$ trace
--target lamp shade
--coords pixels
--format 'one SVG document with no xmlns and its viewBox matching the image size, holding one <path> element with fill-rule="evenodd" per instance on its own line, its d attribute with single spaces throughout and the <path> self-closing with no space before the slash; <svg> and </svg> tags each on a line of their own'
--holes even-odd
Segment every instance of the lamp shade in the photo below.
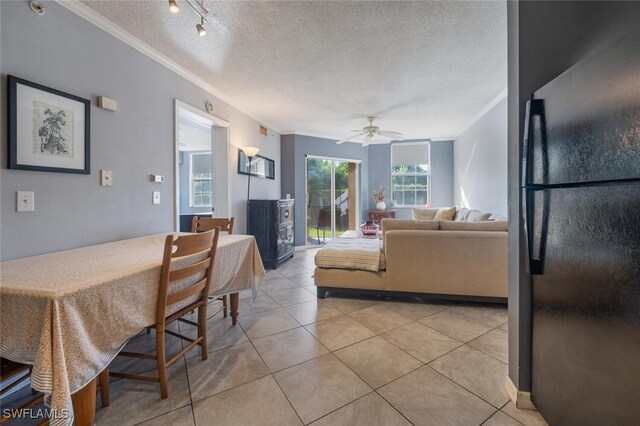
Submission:
<svg viewBox="0 0 640 426">
<path fill-rule="evenodd" d="M 255 147 L 245 147 L 241 149 L 247 157 L 255 157 L 258 153 L 260 151 L 259 148 Z"/>
</svg>

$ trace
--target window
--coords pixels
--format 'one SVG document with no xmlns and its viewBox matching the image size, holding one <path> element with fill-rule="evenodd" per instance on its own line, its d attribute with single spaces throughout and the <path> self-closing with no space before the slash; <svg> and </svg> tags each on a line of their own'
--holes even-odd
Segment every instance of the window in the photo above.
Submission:
<svg viewBox="0 0 640 426">
<path fill-rule="evenodd" d="M 212 207 L 212 157 L 210 152 L 204 152 L 202 153 L 191 153 L 190 158 L 190 207 Z"/>
<path fill-rule="evenodd" d="M 392 173 L 392 196 L 396 206 L 402 207 L 419 206 L 427 206 L 430 202 L 430 146 L 429 142 L 418 142 L 414 143 L 400 143 L 391 145 Z"/>
</svg>

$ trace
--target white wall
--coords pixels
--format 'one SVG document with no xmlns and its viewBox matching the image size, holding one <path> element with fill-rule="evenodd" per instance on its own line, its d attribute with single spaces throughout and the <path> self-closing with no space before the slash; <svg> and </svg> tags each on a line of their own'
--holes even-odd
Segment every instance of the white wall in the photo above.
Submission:
<svg viewBox="0 0 640 426">
<path fill-rule="evenodd" d="M 496 105 L 454 140 L 454 201 L 456 205 L 507 216 L 507 99 L 506 97 Z"/>
</svg>

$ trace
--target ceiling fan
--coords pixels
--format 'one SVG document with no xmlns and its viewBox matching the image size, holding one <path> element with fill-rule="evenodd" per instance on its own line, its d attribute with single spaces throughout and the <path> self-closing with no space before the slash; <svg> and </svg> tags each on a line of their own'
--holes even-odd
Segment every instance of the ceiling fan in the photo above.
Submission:
<svg viewBox="0 0 640 426">
<path fill-rule="evenodd" d="M 392 140 L 402 140 L 403 136 L 401 132 L 381 130 L 378 126 L 374 126 L 373 123 L 375 117 L 367 117 L 368 122 L 369 120 L 369 125 L 364 127 L 362 130 L 351 130 L 351 132 L 357 132 L 357 133 L 341 140 L 337 141 L 337 144 L 341 144 L 347 142 L 358 142 L 354 139 L 364 136 L 362 143 L 363 146 L 368 146 L 374 136 L 378 136 L 389 139 L 383 143 L 388 143 Z"/>
</svg>

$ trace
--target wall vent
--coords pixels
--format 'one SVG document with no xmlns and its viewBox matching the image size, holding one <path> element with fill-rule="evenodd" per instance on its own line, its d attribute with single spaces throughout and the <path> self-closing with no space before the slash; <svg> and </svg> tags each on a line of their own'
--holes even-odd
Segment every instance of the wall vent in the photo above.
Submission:
<svg viewBox="0 0 640 426">
<path fill-rule="evenodd" d="M 268 134 L 268 130 L 265 126 L 261 125 L 259 127 L 259 131 L 261 135 L 267 136 Z"/>
</svg>

